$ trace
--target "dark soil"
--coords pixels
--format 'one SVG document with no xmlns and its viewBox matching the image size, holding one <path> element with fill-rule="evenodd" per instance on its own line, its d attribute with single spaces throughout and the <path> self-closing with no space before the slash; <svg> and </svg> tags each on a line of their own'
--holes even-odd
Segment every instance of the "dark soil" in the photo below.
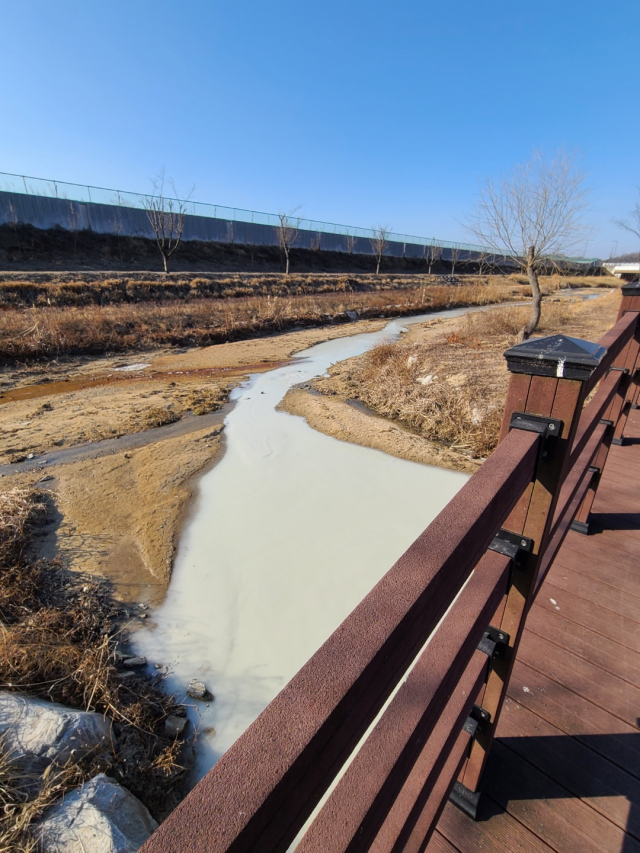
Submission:
<svg viewBox="0 0 640 853">
<path fill-rule="evenodd" d="M 60 228 L 44 230 L 18 223 L 0 225 L 0 270 L 11 271 L 92 270 L 109 271 L 162 270 L 162 258 L 154 241 L 148 238 L 119 235 L 100 234 L 90 231 L 70 231 Z M 186 241 L 181 244 L 171 260 L 171 270 L 179 272 L 284 271 L 284 254 L 278 247 L 219 243 L 199 241 Z M 375 256 L 318 250 L 291 248 L 291 272 L 375 272 Z M 382 257 L 381 272 L 428 272 L 426 259 Z M 449 264 L 442 263 L 433 266 L 433 272 L 449 272 Z"/>
</svg>

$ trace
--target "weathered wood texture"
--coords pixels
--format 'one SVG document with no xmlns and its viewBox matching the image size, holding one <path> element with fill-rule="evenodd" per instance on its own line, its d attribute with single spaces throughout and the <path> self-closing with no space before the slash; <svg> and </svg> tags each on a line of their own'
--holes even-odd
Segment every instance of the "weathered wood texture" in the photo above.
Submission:
<svg viewBox="0 0 640 853">
<path fill-rule="evenodd" d="M 573 531 L 568 534 L 529 614 L 492 751 L 486 769 L 481 820 L 476 824 L 450 805 L 444 811 L 427 851 L 506 853 L 514 851 L 556 851 L 560 853 L 640 853 L 640 549 L 640 411 L 632 410 L 625 429 L 628 445 L 612 447 L 593 509 L 594 533 L 587 537 Z"/>
</svg>

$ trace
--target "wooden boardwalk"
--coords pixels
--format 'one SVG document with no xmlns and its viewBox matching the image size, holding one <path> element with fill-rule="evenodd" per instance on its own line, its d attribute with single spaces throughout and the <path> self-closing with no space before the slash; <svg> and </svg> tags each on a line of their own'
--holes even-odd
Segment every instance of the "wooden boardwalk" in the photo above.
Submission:
<svg viewBox="0 0 640 853">
<path fill-rule="evenodd" d="M 625 432 L 629 444 L 612 448 L 594 506 L 595 534 L 588 536 L 570 532 L 533 605 L 526 626 L 486 774 L 479 822 L 474 822 L 448 803 L 427 850 L 431 853 L 476 853 L 480 851 L 539 853 L 640 853 L 640 410 L 632 411 Z"/>
</svg>

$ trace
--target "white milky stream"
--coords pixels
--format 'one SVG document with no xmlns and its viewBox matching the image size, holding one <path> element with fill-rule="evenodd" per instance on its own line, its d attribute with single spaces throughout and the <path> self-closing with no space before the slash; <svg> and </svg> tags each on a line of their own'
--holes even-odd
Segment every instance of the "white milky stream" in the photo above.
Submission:
<svg viewBox="0 0 640 853">
<path fill-rule="evenodd" d="M 253 377 L 232 393 L 237 403 L 225 422 L 226 448 L 221 461 L 200 480 L 198 500 L 181 537 L 171 583 L 164 603 L 152 614 L 152 624 L 134 635 L 135 650 L 153 662 L 170 667 L 167 688 L 184 698 L 188 681 L 198 677 L 216 695 L 213 703 L 192 702 L 191 718 L 200 732 L 197 744 L 197 776 L 201 777 L 232 744 L 370 590 L 468 479 L 464 474 L 401 460 L 384 453 L 337 440 L 311 429 L 304 419 L 274 410 L 290 387 L 323 374 L 334 363 L 358 355 L 383 339 L 397 338 L 404 326 L 442 316 L 458 316 L 469 308 L 392 321 L 382 331 L 331 340 L 297 354 L 295 364 Z"/>
</svg>

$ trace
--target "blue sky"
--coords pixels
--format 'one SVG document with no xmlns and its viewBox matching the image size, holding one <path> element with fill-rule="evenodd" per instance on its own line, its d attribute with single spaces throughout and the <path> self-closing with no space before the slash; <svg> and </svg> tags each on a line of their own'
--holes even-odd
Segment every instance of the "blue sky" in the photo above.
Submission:
<svg viewBox="0 0 640 853">
<path fill-rule="evenodd" d="M 632 0 L 507 2 L 503 0 L 396 0 L 394 4 L 377 0 L 180 0 L 0 0 L 0 51 L 4 73 L 0 96 L 0 170 L 144 192 L 162 165 L 184 192 L 195 183 L 194 199 L 266 211 L 288 210 L 300 204 L 302 216 L 367 227 L 388 223 L 395 231 L 452 240 L 470 240 L 460 222 L 472 210 L 480 183 L 529 158 L 534 147 L 551 154 L 560 147 L 578 152 L 592 188 L 590 219 L 595 229 L 586 254 L 608 257 L 616 240 L 618 252 L 638 250 L 637 241 L 610 222 L 626 215 L 640 198 L 639 3 Z"/>
</svg>

